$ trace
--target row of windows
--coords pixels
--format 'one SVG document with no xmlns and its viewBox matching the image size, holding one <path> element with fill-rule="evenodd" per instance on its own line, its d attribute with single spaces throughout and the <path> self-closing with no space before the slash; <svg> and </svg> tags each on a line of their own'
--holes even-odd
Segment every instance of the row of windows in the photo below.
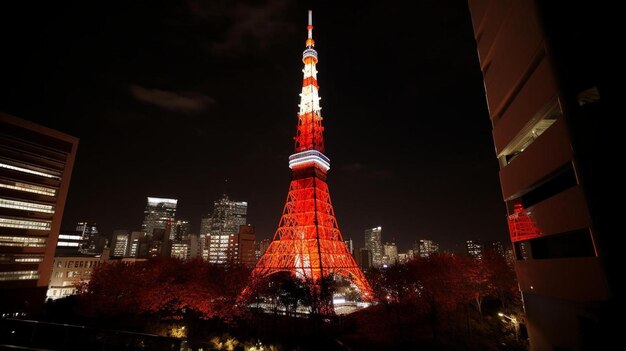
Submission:
<svg viewBox="0 0 626 351">
<path fill-rule="evenodd" d="M 50 170 L 49 172 L 44 172 L 33 169 L 16 166 L 12 165 L 2 162 L 0 162 L 0 168 L 4 168 L 25 173 L 36 175 L 48 178 L 60 180 L 61 179 L 60 174 L 62 173 L 54 171 Z"/>
<path fill-rule="evenodd" d="M 47 238 L 37 237 L 8 236 L 0 236 L 0 246 L 7 246 L 30 247 L 45 247 L 46 245 Z"/>
<path fill-rule="evenodd" d="M 68 261 L 60 260 L 56 262 L 56 267 L 59 268 L 90 268 L 98 266 L 101 262 L 98 260 L 88 260 L 72 261 Z"/>
<path fill-rule="evenodd" d="M 35 185 L 20 182 L 16 182 L 5 180 L 0 180 L 0 188 L 2 188 L 20 191 L 38 194 L 50 196 L 56 196 L 56 189 Z"/>
<path fill-rule="evenodd" d="M 39 275 L 38 271 L 34 270 L 31 270 L 27 271 L 10 271 L 0 272 L 0 281 L 23 280 L 31 280 L 38 279 Z"/>
<path fill-rule="evenodd" d="M 16 254 L 0 254 L 0 264 L 26 263 L 38 263 L 43 261 L 43 255 Z"/>
<path fill-rule="evenodd" d="M 51 230 L 51 221 L 42 221 L 24 220 L 9 218 L 0 218 L 0 227 L 15 228 L 23 229 L 46 230 Z"/>
<path fill-rule="evenodd" d="M 85 270 L 87 271 L 81 271 L 55 272 L 53 276 L 55 278 L 65 278 L 63 277 L 72 278 L 79 278 L 83 276 L 87 276 L 91 275 L 91 271 L 89 270 Z"/>
<path fill-rule="evenodd" d="M 50 213 L 54 213 L 54 206 L 28 202 L 23 201 L 19 201 L 2 198 L 0 198 L 0 207 L 7 208 L 25 210 L 36 212 Z"/>
</svg>

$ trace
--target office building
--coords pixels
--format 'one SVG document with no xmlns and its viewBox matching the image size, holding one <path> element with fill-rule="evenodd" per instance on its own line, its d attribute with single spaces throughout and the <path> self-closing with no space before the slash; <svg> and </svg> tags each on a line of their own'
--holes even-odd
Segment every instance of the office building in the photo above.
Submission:
<svg viewBox="0 0 626 351">
<path fill-rule="evenodd" d="M 373 266 L 372 254 L 371 251 L 366 248 L 360 248 L 356 257 L 356 260 L 358 265 L 363 271 L 367 270 Z"/>
<path fill-rule="evenodd" d="M 43 303 L 51 274 L 55 251 L 78 143 L 78 138 L 0 112 L 0 289 L 3 297 L 0 302 L 0 312 L 25 310 L 26 306 L 31 309 L 35 309 Z"/>
<path fill-rule="evenodd" d="M 55 252 L 55 257 L 60 256 L 75 256 L 82 255 L 81 248 L 85 247 L 87 240 L 84 239 L 81 231 L 67 231 L 61 230 L 57 242 L 57 246 Z"/>
<path fill-rule="evenodd" d="M 439 246 L 437 243 L 432 240 L 424 239 L 420 239 L 415 242 L 413 252 L 416 253 L 418 257 L 425 258 L 437 252 L 438 252 Z"/>
<path fill-rule="evenodd" d="M 183 242 L 185 241 L 180 241 L 178 242 L 172 242 L 171 246 L 171 251 L 170 256 L 173 258 L 177 258 L 182 260 L 186 260 L 190 258 L 191 256 L 191 249 L 189 241 Z"/>
<path fill-rule="evenodd" d="M 175 219 L 176 208 L 178 200 L 174 199 L 152 197 L 148 197 L 146 208 L 144 212 L 145 216 L 142 226 L 142 230 L 149 237 L 154 237 L 154 231 L 159 229 L 167 232 L 167 237 L 168 237 Z M 162 233 L 158 235 L 162 238 Z"/>
<path fill-rule="evenodd" d="M 129 243 L 130 233 L 126 230 L 114 230 L 112 238 L 112 252 L 111 257 L 123 257 L 127 255 Z"/>
<path fill-rule="evenodd" d="M 381 267 L 382 263 L 383 250 L 381 237 L 382 233 L 382 227 L 377 227 L 365 230 L 365 247 L 370 253 L 372 257 L 371 265 L 374 267 Z"/>
<path fill-rule="evenodd" d="M 247 202 L 239 202 L 230 200 L 226 194 L 224 194 L 221 199 L 214 202 L 214 207 L 212 213 L 207 217 L 202 220 L 201 230 L 200 234 L 215 235 L 228 235 L 237 233 L 240 225 L 244 225 L 247 224 L 246 218 L 247 214 Z"/>
<path fill-rule="evenodd" d="M 80 256 L 68 256 L 66 257 L 55 257 L 50 281 L 47 290 L 46 297 L 53 300 L 76 294 L 78 285 L 88 282 L 94 269 L 104 261 L 100 257 Z"/>
<path fill-rule="evenodd" d="M 80 231 L 84 242 L 79 249 L 79 253 L 90 255 L 101 253 L 103 248 L 105 244 L 104 239 L 99 234 L 96 223 L 80 222 L 76 226 L 76 231 Z"/>
<path fill-rule="evenodd" d="M 554 350 L 611 349 L 617 345 L 620 304 L 617 299 L 623 299 L 622 269 L 616 258 L 622 254 L 617 220 L 620 216 L 611 216 L 607 199 L 619 198 L 620 182 L 611 180 L 609 174 L 619 175 L 619 148 L 608 146 L 620 137 L 609 137 L 609 129 L 618 130 L 620 109 L 609 109 L 617 85 L 608 75 L 618 77 L 618 70 L 612 67 L 614 56 L 609 54 L 608 45 L 614 46 L 620 42 L 611 40 L 616 32 L 608 29 L 610 9 L 602 2 L 469 0 L 469 4 L 488 104 L 502 193 L 508 213 L 509 229 L 516 257 L 515 267 L 526 313 L 525 320 L 532 350 Z"/>
<path fill-rule="evenodd" d="M 467 240 L 466 243 L 466 251 L 467 255 L 473 258 L 478 260 L 482 259 L 483 251 L 483 245 L 477 240 Z"/>
<path fill-rule="evenodd" d="M 177 220 L 173 223 L 169 239 L 174 242 L 178 242 L 189 239 L 190 230 L 190 226 L 189 221 L 183 220 Z"/>
<path fill-rule="evenodd" d="M 214 207 L 213 211 L 209 217 L 203 219 L 201 229 L 206 236 L 207 248 L 207 255 L 209 263 L 224 264 L 232 261 L 236 256 L 236 250 L 234 247 L 237 243 L 238 238 L 235 237 L 242 225 L 246 226 L 247 202 L 239 202 L 230 200 L 227 195 L 224 194 L 221 199 L 214 202 Z"/>
<path fill-rule="evenodd" d="M 388 266 L 399 263 L 398 262 L 398 252 L 397 247 L 395 243 L 385 243 L 383 246 L 383 266 Z"/>
<path fill-rule="evenodd" d="M 350 254 L 354 256 L 354 248 L 352 239 L 346 239 L 348 240 L 344 240 L 346 247 L 350 253 Z"/>
<path fill-rule="evenodd" d="M 255 228 L 250 225 L 241 225 L 238 232 L 236 236 L 236 253 L 235 251 L 236 262 L 244 265 L 249 268 L 254 268 L 257 262 L 255 251 L 255 241 L 256 237 L 255 232 Z"/>
</svg>

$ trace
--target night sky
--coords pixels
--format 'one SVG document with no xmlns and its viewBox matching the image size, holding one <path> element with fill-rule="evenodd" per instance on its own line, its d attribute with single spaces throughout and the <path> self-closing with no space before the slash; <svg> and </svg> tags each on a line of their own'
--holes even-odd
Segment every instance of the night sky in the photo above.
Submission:
<svg viewBox="0 0 626 351">
<path fill-rule="evenodd" d="M 507 240 L 507 231 L 485 98 L 466 0 L 388 1 L 209 1 L 191 0 L 187 1 L 70 1 L 34 5 L 26 1 L 12 8 L 0 5 L 2 56 L 0 110 L 79 137 L 80 141 L 64 217 L 64 228 L 71 228 L 76 221 L 96 221 L 105 234 L 115 229 L 139 229 L 147 196 L 179 198 L 177 218 L 191 220 L 194 232 L 199 230 L 200 218 L 210 212 L 213 202 L 225 191 L 237 201 L 249 201 L 248 218 L 260 238 L 272 237 L 285 202 L 290 176 L 287 159 L 292 150 L 302 78 L 302 55 L 306 37 L 307 8 L 313 9 L 321 101 L 325 129 L 326 154 L 332 159 L 328 182 L 337 218 L 345 238 L 352 238 L 362 247 L 364 228 L 383 226 L 383 241 L 395 241 L 403 252 L 417 238 L 433 238 L 446 249 L 457 248 L 464 239 Z"/>
</svg>

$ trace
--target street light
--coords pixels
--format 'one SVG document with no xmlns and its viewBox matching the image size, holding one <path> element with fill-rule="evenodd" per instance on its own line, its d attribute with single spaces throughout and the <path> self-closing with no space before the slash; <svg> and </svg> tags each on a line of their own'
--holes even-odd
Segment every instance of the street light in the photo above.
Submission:
<svg viewBox="0 0 626 351">
<path fill-rule="evenodd" d="M 519 340 L 519 322 L 516 317 L 507 315 L 501 312 L 499 312 L 498 315 L 499 316 L 507 319 L 513 324 L 516 337 L 517 340 Z"/>
</svg>

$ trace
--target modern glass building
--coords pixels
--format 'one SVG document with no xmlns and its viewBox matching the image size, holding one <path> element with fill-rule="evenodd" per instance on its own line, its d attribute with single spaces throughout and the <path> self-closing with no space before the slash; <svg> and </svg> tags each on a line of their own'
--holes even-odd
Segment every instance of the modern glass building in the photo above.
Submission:
<svg viewBox="0 0 626 351">
<path fill-rule="evenodd" d="M 367 250 L 371 253 L 372 259 L 372 266 L 379 268 L 382 264 L 383 248 L 381 238 L 382 231 L 382 227 L 377 227 L 365 230 L 365 246 Z"/>
<path fill-rule="evenodd" d="M 3 298 L 0 302 L 1 312 L 23 310 L 26 306 L 33 307 L 44 302 L 46 290 L 50 279 L 56 246 L 78 143 L 78 138 L 0 112 L 0 287 Z"/>
<path fill-rule="evenodd" d="M 160 229 L 166 231 L 171 231 L 171 227 L 174 223 L 175 214 L 178 200 L 174 199 L 152 197 L 148 197 L 146 208 L 144 212 L 145 216 L 142 226 L 142 231 L 149 237 L 153 236 L 155 229 Z"/>
</svg>

